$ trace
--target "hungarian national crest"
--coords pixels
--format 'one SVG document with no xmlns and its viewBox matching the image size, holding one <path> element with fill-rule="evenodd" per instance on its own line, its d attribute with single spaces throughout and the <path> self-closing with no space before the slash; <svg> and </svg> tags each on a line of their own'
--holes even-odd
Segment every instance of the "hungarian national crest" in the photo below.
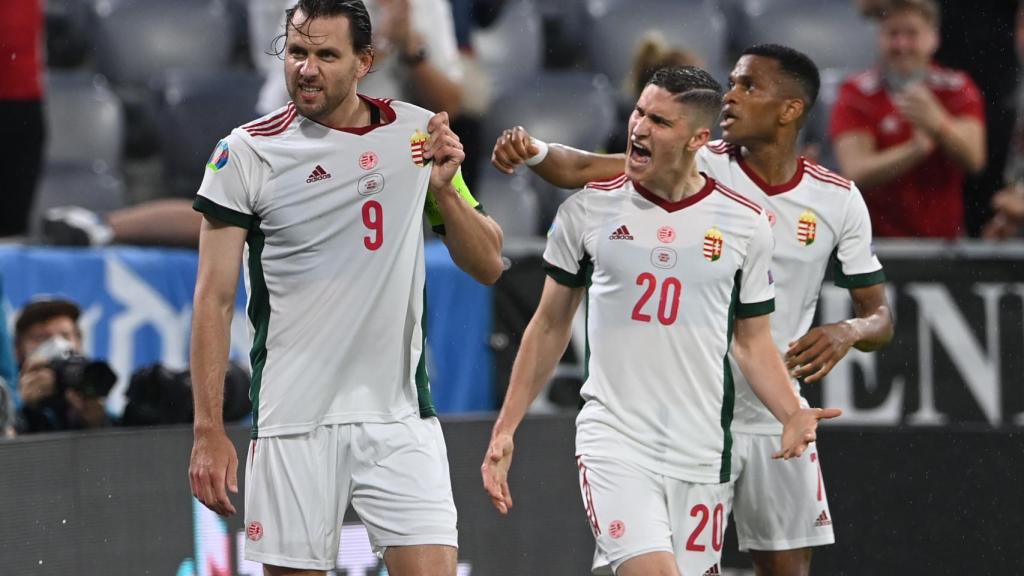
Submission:
<svg viewBox="0 0 1024 576">
<path fill-rule="evenodd" d="M 800 216 L 798 227 L 798 241 L 803 245 L 807 246 L 813 243 L 816 237 L 817 220 L 815 214 L 809 210 L 805 210 Z"/>
<path fill-rule="evenodd" d="M 420 167 L 424 166 L 424 154 L 426 143 L 428 139 L 428 135 L 420 130 L 416 130 L 410 140 L 412 159 L 415 164 Z"/>
<path fill-rule="evenodd" d="M 713 227 L 705 233 L 703 245 L 703 255 L 705 259 L 711 262 L 715 262 L 721 257 L 723 246 L 723 237 L 721 232 L 717 228 Z"/>
</svg>

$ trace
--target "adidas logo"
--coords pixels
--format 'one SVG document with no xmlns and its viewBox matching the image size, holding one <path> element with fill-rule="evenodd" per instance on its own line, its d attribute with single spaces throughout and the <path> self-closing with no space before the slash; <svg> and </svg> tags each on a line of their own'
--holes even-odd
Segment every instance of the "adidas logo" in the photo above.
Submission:
<svg viewBox="0 0 1024 576">
<path fill-rule="evenodd" d="M 703 574 L 703 576 L 721 576 L 721 572 L 718 564 L 716 563 Z"/>
<path fill-rule="evenodd" d="M 630 233 L 628 229 L 624 224 L 615 230 L 609 237 L 610 240 L 633 240 L 634 238 Z"/>
<path fill-rule="evenodd" d="M 829 526 L 833 523 L 829 518 L 826 511 L 822 509 L 822 511 L 814 523 L 815 527 L 820 527 Z"/>
<path fill-rule="evenodd" d="M 331 174 L 326 171 L 321 165 L 317 165 L 306 180 L 307 183 L 313 183 L 331 178 Z"/>
</svg>

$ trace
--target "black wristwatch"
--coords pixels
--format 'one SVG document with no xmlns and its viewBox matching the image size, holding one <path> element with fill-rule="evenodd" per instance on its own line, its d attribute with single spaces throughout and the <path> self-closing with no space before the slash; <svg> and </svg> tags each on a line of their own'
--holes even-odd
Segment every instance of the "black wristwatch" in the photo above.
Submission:
<svg viewBox="0 0 1024 576">
<path fill-rule="evenodd" d="M 402 52 L 400 55 L 400 61 L 406 66 L 412 68 L 417 66 L 427 60 L 427 50 L 425 46 L 421 45 L 410 52 Z"/>
</svg>

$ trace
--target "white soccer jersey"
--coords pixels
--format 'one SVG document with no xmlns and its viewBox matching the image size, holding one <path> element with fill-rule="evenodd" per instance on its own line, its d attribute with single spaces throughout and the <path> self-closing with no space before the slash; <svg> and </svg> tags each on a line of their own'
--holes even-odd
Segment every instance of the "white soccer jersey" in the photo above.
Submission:
<svg viewBox="0 0 1024 576">
<path fill-rule="evenodd" d="M 321 425 L 358 422 L 392 422 L 414 413 L 433 414 L 424 361 L 423 301 L 425 273 L 422 223 L 431 169 L 421 159 L 430 112 L 403 102 L 363 98 L 380 112 L 382 123 L 358 129 L 332 129 L 298 115 L 292 104 L 234 131 L 216 146 L 194 207 L 213 218 L 249 229 L 245 262 L 252 350 L 253 437 L 303 433 Z"/>
<path fill-rule="evenodd" d="M 832 256 L 836 257 L 838 264 L 834 272 L 836 286 L 848 288 L 869 286 L 885 281 L 881 265 L 873 252 L 870 219 L 865 203 L 859 191 L 852 182 L 806 159 L 799 159 L 796 174 L 788 183 L 775 186 L 765 183 L 743 161 L 736 148 L 722 141 L 714 141 L 698 152 L 698 163 L 709 175 L 761 205 L 768 213 L 775 239 L 772 267 L 776 282 L 776 309 L 771 319 L 773 339 L 782 353 L 811 327 L 823 279 Z M 754 433 L 780 433 L 783 427 L 755 395 L 741 372 L 736 368 L 736 406 L 733 430 Z"/>
<path fill-rule="evenodd" d="M 677 203 L 668 203 L 624 177 L 589 185 L 562 204 L 551 230 L 544 256 L 550 276 L 563 285 L 588 288 L 587 305 L 588 375 L 581 393 L 586 402 L 577 419 L 577 454 L 629 460 L 666 476 L 697 483 L 716 483 L 729 481 L 733 387 L 727 355 L 735 316 L 746 317 L 770 313 L 774 305 L 770 269 L 772 239 L 767 217 L 759 206 L 707 178 L 707 185 L 697 194 Z"/>
</svg>

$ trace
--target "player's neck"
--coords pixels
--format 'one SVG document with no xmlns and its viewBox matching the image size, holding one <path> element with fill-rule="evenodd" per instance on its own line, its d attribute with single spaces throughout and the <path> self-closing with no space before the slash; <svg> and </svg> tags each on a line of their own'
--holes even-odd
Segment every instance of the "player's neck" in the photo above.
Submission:
<svg viewBox="0 0 1024 576">
<path fill-rule="evenodd" d="M 796 138 L 791 138 L 784 141 L 750 145 L 741 147 L 741 155 L 747 166 L 765 182 L 770 185 L 780 185 L 788 182 L 794 177 L 798 168 L 799 156 L 796 149 Z"/>
<path fill-rule="evenodd" d="M 325 123 L 328 126 L 336 129 L 349 128 L 362 128 L 368 126 L 371 121 L 370 104 L 353 93 L 351 96 L 344 99 L 330 116 Z"/>
<path fill-rule="evenodd" d="M 705 177 L 698 171 L 696 163 L 694 162 L 674 174 L 667 174 L 653 177 L 639 183 L 656 195 L 671 203 L 675 203 L 694 195 L 701 191 L 707 182 Z"/>
</svg>

